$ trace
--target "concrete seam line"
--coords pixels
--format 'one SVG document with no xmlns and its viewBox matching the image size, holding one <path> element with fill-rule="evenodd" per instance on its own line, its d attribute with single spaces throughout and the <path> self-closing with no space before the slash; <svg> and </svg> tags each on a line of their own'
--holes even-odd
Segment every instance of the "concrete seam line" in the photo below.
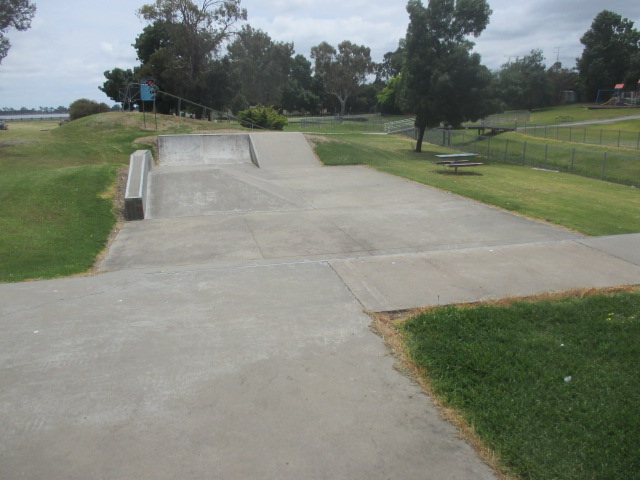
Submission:
<svg viewBox="0 0 640 480">
<path fill-rule="evenodd" d="M 630 260 L 623 257 L 600 249 L 592 245 L 585 243 L 586 239 L 576 239 L 570 241 L 581 245 L 587 248 L 600 254 L 608 256 L 622 261 L 629 264 L 633 265 L 640 266 L 640 265 Z M 594 238 L 599 238 L 597 237 L 591 237 Z"/>
<path fill-rule="evenodd" d="M 326 262 L 332 270 L 340 280 L 341 282 L 353 297 L 361 306 L 364 312 L 369 311 L 359 298 L 351 288 L 345 281 L 344 279 L 338 272 L 330 261 Z M 364 286 L 372 295 L 376 300 L 379 300 L 375 293 L 371 291 L 364 281 L 362 283 Z M 350 265 L 349 264 L 349 269 L 356 273 Z M 345 263 L 349 263 L 348 261 Z M 376 291 L 376 293 L 380 293 Z"/>
</svg>

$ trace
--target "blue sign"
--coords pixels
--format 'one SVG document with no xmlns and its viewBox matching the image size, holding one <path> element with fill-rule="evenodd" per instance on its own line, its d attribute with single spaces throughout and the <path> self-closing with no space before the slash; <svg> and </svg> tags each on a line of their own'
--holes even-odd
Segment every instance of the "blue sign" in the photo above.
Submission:
<svg viewBox="0 0 640 480">
<path fill-rule="evenodd" d="M 141 100 L 144 101 L 151 101 L 155 100 L 156 87 L 148 84 L 141 84 L 140 86 L 140 90 Z"/>
</svg>

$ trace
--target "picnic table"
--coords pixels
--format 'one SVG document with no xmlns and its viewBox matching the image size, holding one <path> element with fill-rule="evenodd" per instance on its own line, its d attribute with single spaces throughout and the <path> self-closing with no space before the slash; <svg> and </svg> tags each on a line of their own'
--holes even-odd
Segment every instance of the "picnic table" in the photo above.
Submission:
<svg viewBox="0 0 640 480">
<path fill-rule="evenodd" d="M 456 175 L 459 167 L 471 167 L 480 166 L 484 163 L 476 162 L 471 162 L 467 160 L 471 157 L 477 156 L 479 154 L 471 153 L 462 153 L 460 154 L 446 154 L 436 155 L 436 157 L 441 158 L 446 158 L 447 160 L 438 161 L 435 163 L 441 165 L 453 168 Z"/>
</svg>

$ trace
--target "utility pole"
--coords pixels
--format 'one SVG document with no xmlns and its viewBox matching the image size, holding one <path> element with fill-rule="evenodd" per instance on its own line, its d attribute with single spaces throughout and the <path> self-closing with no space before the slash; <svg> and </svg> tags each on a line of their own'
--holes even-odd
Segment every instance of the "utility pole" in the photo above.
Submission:
<svg viewBox="0 0 640 480">
<path fill-rule="evenodd" d="M 559 56 L 561 48 L 562 47 L 556 47 L 553 49 L 557 51 L 556 62 L 557 63 L 559 63 Z"/>
</svg>

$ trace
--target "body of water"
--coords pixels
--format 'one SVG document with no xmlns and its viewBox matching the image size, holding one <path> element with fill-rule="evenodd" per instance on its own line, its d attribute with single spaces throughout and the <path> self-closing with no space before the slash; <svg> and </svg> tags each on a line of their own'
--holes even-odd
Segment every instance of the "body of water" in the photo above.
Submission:
<svg viewBox="0 0 640 480">
<path fill-rule="evenodd" d="M 9 121 L 19 121 L 42 120 L 61 119 L 65 119 L 69 117 L 69 114 L 65 113 L 41 114 L 26 114 L 22 115 L 18 114 L 12 115 L 4 115 L 0 114 L 0 120 Z"/>
</svg>

